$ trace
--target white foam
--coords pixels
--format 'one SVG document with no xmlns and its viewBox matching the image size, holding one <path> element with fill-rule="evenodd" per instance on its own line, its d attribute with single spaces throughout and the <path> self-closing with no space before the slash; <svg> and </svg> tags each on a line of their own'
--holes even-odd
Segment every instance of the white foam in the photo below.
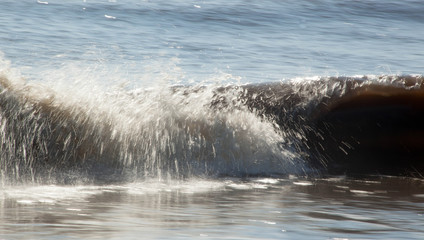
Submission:
<svg viewBox="0 0 424 240">
<path fill-rule="evenodd" d="M 176 192 L 186 194 L 203 193 L 201 192 L 218 191 L 223 190 L 226 184 L 222 181 L 201 179 L 192 178 L 192 179 L 184 181 L 173 180 L 167 181 L 160 181 L 152 179 L 153 180 L 144 181 L 129 183 L 123 186 L 122 189 L 129 194 L 136 195 L 151 194 L 155 194 L 163 192 L 167 192 L 169 193 Z"/>
<path fill-rule="evenodd" d="M 41 203 L 46 204 L 52 204 L 69 200 L 76 201 L 85 201 L 84 199 L 89 196 L 101 193 L 103 188 L 100 186 L 65 186 L 49 185 L 31 186 L 25 185 L 27 186 L 7 186 L 2 189 L 3 194 L 5 198 L 11 199 L 15 199 L 17 203 L 24 204 L 37 204 Z M 77 211 L 79 210 L 73 209 L 67 209 L 70 211 Z"/>
<path fill-rule="evenodd" d="M 294 185 L 305 186 L 309 186 L 313 185 L 313 183 L 308 181 L 300 181 L 296 182 L 293 182 Z"/>
<path fill-rule="evenodd" d="M 107 15 L 105 13 L 104 17 L 110 19 L 116 19 L 116 17 L 115 16 Z"/>
</svg>

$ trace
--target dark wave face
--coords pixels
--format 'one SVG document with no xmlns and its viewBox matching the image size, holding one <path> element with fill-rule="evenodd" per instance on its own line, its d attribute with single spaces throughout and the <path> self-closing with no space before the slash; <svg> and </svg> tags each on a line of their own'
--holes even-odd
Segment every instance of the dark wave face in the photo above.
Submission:
<svg viewBox="0 0 424 240">
<path fill-rule="evenodd" d="M 350 78 L 343 77 L 335 78 L 324 78 L 306 83 L 274 84 L 247 87 L 246 105 L 273 120 L 287 133 L 293 138 L 293 143 L 299 151 L 305 152 L 309 165 L 323 172 L 333 174 L 375 174 L 404 175 L 422 177 L 424 170 L 424 159 L 422 151 L 424 147 L 424 94 L 423 77 L 411 76 L 383 76 L 376 78 L 372 77 Z"/>
<path fill-rule="evenodd" d="M 80 88 L 62 90 L 45 85 L 25 82 L 3 76 L 1 80 L 0 106 L 1 124 L 0 146 L 1 174 L 3 180 L 18 181 L 58 181 L 63 182 L 100 180 L 112 181 L 146 177 L 153 177 L 228 176 L 258 175 L 317 174 L 377 174 L 404 175 L 421 177 L 424 172 L 423 156 L 421 152 L 424 147 L 424 99 L 423 76 L 344 77 L 294 80 L 281 83 L 258 84 L 235 86 L 216 86 L 172 87 L 131 91 L 118 90 L 109 92 Z"/>
</svg>

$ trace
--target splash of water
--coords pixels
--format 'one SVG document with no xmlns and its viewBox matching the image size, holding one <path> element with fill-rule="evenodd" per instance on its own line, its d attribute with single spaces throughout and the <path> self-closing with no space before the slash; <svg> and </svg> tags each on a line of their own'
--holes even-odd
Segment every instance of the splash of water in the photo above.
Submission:
<svg viewBox="0 0 424 240">
<path fill-rule="evenodd" d="M 95 82 L 77 80 L 71 83 L 62 81 L 52 82 L 26 82 L 17 74 L 12 74 L 12 68 L 3 68 L 0 80 L 2 90 L 0 94 L 1 124 L 0 135 L 1 149 L 1 174 L 3 179 L 11 179 L 15 181 L 39 181 L 80 178 L 111 180 L 115 178 L 154 177 L 181 177 L 205 175 L 233 175 L 273 173 L 283 174 L 295 172 L 299 165 L 295 163 L 296 155 L 291 150 L 280 147 L 285 140 L 272 123 L 260 117 L 245 106 L 239 99 L 241 88 L 232 88 L 225 91 L 219 91 L 220 87 L 215 85 L 180 87 L 165 85 L 129 90 L 117 87 L 107 88 Z M 226 107 L 216 107 L 214 103 L 221 101 L 226 98 Z"/>
</svg>

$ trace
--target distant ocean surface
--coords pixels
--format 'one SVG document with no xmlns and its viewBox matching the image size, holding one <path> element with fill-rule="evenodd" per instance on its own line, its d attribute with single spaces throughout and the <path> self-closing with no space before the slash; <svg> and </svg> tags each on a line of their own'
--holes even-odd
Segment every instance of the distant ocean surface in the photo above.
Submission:
<svg viewBox="0 0 424 240">
<path fill-rule="evenodd" d="M 424 142 L 422 122 L 424 118 L 424 5 L 422 1 L 367 0 L 351 1 L 319 0 L 276 1 L 222 0 L 213 1 L 149 0 L 2 0 L 0 6 L 0 239 L 346 239 L 424 239 Z"/>
<path fill-rule="evenodd" d="M 97 69 L 97 74 L 112 75 L 135 81 L 152 74 L 151 82 L 163 78 L 162 74 L 169 74 L 169 81 L 196 82 L 219 79 L 230 74 L 243 82 L 260 82 L 277 81 L 296 77 L 383 74 L 422 74 L 424 52 L 422 45 L 424 38 L 422 11 L 423 7 L 421 1 L 231 1 L 82 1 L 5 1 L 1 5 L 0 27 L 1 34 L 0 49 L 4 54 L 3 59 L 7 59 L 24 74 L 41 80 L 44 71 L 55 71 L 72 65 L 83 71 L 89 69 Z"/>
</svg>

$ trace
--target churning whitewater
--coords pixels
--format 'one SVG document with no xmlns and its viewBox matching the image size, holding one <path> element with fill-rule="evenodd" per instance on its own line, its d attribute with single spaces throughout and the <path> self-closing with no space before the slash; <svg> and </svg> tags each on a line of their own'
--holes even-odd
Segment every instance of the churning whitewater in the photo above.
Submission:
<svg viewBox="0 0 424 240">
<path fill-rule="evenodd" d="M 146 89 L 100 88 L 92 83 L 81 83 L 67 84 L 26 81 L 9 67 L 2 71 L 0 79 L 1 143 L 1 174 L 3 181 L 20 182 L 27 181 L 44 182 L 104 181 L 118 181 L 145 177 L 174 178 L 197 176 L 221 176 L 269 175 L 340 173 L 386 173 L 398 175 L 420 175 L 424 168 L 418 157 L 422 138 L 417 134 L 423 131 L 422 126 L 407 127 L 408 121 L 418 121 L 424 118 L 424 97 L 423 76 L 374 76 L 303 79 L 271 84 L 174 86 L 160 85 Z M 390 155 L 404 158 L 402 162 L 392 162 Z M 384 134 L 385 142 L 377 142 Z M 403 142 L 399 142 L 399 135 L 405 138 Z M 384 150 L 391 148 L 390 152 L 385 154 Z"/>
</svg>

